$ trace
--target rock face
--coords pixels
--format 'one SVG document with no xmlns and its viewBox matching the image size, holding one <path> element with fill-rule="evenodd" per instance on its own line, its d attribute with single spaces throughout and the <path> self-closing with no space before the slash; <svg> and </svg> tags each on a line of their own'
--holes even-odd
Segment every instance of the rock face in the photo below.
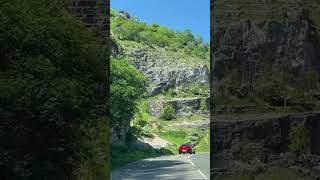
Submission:
<svg viewBox="0 0 320 180">
<path fill-rule="evenodd" d="M 203 113 L 201 112 L 200 112 L 201 102 L 204 101 L 207 105 L 208 108 L 209 106 L 209 98 L 205 98 L 195 97 L 193 98 L 175 98 L 168 100 L 163 100 L 161 99 L 149 102 L 149 108 L 151 115 L 155 116 L 159 116 L 163 109 L 167 104 L 172 105 L 175 110 L 177 114 L 177 117 L 183 117 L 188 115 L 190 113 Z"/>
<path fill-rule="evenodd" d="M 260 148 L 261 153 L 260 160 L 268 165 L 276 165 L 284 167 L 294 166 L 303 167 L 311 170 L 311 168 L 318 166 L 320 161 L 316 161 L 320 156 L 320 141 L 319 143 L 320 133 L 319 129 L 320 127 L 320 113 L 301 113 L 303 114 L 283 115 L 278 115 L 273 117 L 269 117 L 261 115 L 261 118 L 245 119 L 229 119 L 217 117 L 214 121 L 211 122 L 212 142 L 211 146 L 212 156 L 216 158 L 216 161 L 223 161 L 228 163 L 221 165 L 220 168 L 226 168 L 226 166 L 234 165 L 234 163 L 240 159 L 240 155 L 242 151 L 247 144 L 257 144 Z M 290 127 L 303 126 L 309 130 L 310 134 L 310 141 L 311 155 L 309 158 L 302 160 L 295 159 L 295 156 L 292 157 L 288 156 L 289 135 Z"/>
<path fill-rule="evenodd" d="M 183 57 L 174 52 L 167 51 L 166 49 L 157 47 L 151 48 L 146 47 L 142 46 L 137 43 L 136 46 L 123 45 L 123 53 L 136 68 L 140 71 L 147 76 L 150 82 L 149 91 L 149 95 L 152 96 L 157 94 L 170 88 L 176 88 L 183 85 L 187 85 L 195 82 L 201 84 L 208 84 L 209 80 L 209 69 L 204 60 L 200 60 L 195 58 L 187 57 Z"/>
<path fill-rule="evenodd" d="M 234 2 L 231 0 L 217 0 L 214 7 L 215 14 L 213 19 L 215 21 L 213 38 L 213 52 L 214 68 L 212 80 L 214 93 L 219 93 L 218 90 L 221 80 L 228 74 L 233 73 L 237 73 L 241 82 L 241 86 L 248 86 L 252 88 L 255 79 L 266 70 L 267 66 L 271 64 L 274 66 L 283 65 L 295 73 L 297 77 L 306 70 L 312 69 L 320 71 L 320 61 L 318 61 L 320 54 L 317 50 L 320 46 L 316 35 L 314 35 L 310 20 L 309 13 L 307 9 L 308 3 L 302 5 L 295 1 L 286 2 L 277 7 L 276 3 L 268 3 L 273 5 L 264 4 L 262 0 L 255 3 L 241 2 Z"/>
</svg>

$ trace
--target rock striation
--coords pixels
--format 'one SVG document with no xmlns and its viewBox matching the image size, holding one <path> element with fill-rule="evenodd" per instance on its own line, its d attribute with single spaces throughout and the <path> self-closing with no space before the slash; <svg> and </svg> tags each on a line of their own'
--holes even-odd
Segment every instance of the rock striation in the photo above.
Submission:
<svg viewBox="0 0 320 180">
<path fill-rule="evenodd" d="M 206 60 L 189 57 L 187 57 L 175 52 L 169 51 L 164 48 L 154 47 L 152 48 L 144 46 L 138 43 L 135 43 L 135 46 L 127 44 L 126 45 L 122 45 L 123 49 L 123 55 L 141 72 L 148 77 L 150 84 L 148 88 L 149 94 L 151 96 L 158 94 L 171 88 L 176 88 L 180 86 L 185 86 L 191 84 L 195 82 L 201 84 L 208 84 L 209 80 L 209 68 L 206 62 Z"/>
</svg>

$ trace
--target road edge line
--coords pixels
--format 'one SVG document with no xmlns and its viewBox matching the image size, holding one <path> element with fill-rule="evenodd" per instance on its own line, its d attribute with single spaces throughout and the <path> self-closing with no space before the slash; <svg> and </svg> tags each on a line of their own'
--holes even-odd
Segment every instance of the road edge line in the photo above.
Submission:
<svg viewBox="0 0 320 180">
<path fill-rule="evenodd" d="M 207 180 L 209 179 L 204 175 L 200 169 L 196 167 L 194 163 L 190 160 L 190 156 L 188 159 L 191 165 L 197 168 L 199 173 L 204 177 L 202 178 L 205 178 Z"/>
</svg>

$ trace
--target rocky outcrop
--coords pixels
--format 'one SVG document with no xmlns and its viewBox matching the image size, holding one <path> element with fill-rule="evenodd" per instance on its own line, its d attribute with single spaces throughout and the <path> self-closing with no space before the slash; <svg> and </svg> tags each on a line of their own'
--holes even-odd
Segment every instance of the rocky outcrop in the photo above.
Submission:
<svg viewBox="0 0 320 180">
<path fill-rule="evenodd" d="M 150 83 L 149 90 L 149 95 L 152 96 L 157 94 L 170 88 L 176 88 L 180 86 L 185 86 L 195 82 L 201 84 L 208 84 L 209 80 L 209 69 L 206 60 L 189 57 L 184 57 L 180 55 L 176 52 L 169 51 L 164 48 L 156 47 L 152 47 L 154 48 L 144 46 L 138 43 L 132 43 L 135 45 L 123 45 L 123 53 L 136 68 L 148 77 Z"/>
<path fill-rule="evenodd" d="M 260 147 L 261 156 L 259 156 L 261 161 L 267 165 L 272 166 L 288 167 L 295 166 L 305 168 L 311 171 L 320 165 L 320 145 L 319 141 L 320 135 L 320 113 L 300 113 L 302 114 L 272 115 L 264 115 L 248 117 L 240 117 L 236 118 L 232 117 L 217 117 L 211 122 L 212 142 L 211 146 L 212 154 L 216 161 L 224 162 L 217 166 L 218 170 L 225 169 L 227 174 L 227 167 L 235 166 L 235 163 L 240 160 L 240 155 L 244 148 L 249 144 L 254 144 Z M 311 155 L 304 159 L 295 159 L 297 157 L 288 155 L 289 136 L 290 128 L 296 126 L 305 126 L 310 132 L 310 143 Z M 315 170 L 312 171 L 316 174 Z"/>
<path fill-rule="evenodd" d="M 167 100 L 161 99 L 156 100 L 149 102 L 149 110 L 151 114 L 152 115 L 157 117 L 158 116 L 159 116 L 162 111 L 162 110 L 167 104 L 172 105 L 176 112 L 177 116 L 177 117 L 181 117 L 188 116 L 188 114 L 202 113 L 201 111 L 200 113 L 201 102 L 204 101 L 207 105 L 208 108 L 209 106 L 209 98 L 205 98 L 196 97 L 192 98 L 175 98 Z"/>
</svg>

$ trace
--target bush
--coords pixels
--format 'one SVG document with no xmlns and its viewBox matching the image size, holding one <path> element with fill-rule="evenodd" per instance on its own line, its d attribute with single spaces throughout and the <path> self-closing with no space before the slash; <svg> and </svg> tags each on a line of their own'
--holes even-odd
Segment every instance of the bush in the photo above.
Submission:
<svg viewBox="0 0 320 180">
<path fill-rule="evenodd" d="M 248 143 L 244 145 L 241 148 L 239 157 L 241 158 L 239 159 L 245 162 L 250 163 L 255 159 L 260 160 L 262 160 L 263 150 L 263 146 L 262 148 L 261 144 L 255 143 Z"/>
<path fill-rule="evenodd" d="M 309 130 L 304 127 L 293 127 L 290 129 L 289 136 L 289 142 L 290 140 L 289 149 L 290 151 L 295 153 L 298 155 L 300 155 L 302 153 L 307 153 L 310 149 L 310 134 Z"/>
<path fill-rule="evenodd" d="M 188 135 L 185 139 L 186 144 L 189 144 L 194 147 L 195 145 L 196 147 L 197 143 L 198 145 L 201 139 L 201 135 L 196 131 L 193 131 L 192 133 Z"/>
<path fill-rule="evenodd" d="M 200 107 L 200 111 L 203 113 L 208 113 L 208 107 L 206 102 L 204 98 L 202 101 L 201 99 Z"/>
<path fill-rule="evenodd" d="M 171 120 L 175 118 L 176 117 L 176 113 L 175 110 L 172 105 L 166 105 L 162 111 L 160 115 L 161 118 L 165 120 Z"/>
</svg>

